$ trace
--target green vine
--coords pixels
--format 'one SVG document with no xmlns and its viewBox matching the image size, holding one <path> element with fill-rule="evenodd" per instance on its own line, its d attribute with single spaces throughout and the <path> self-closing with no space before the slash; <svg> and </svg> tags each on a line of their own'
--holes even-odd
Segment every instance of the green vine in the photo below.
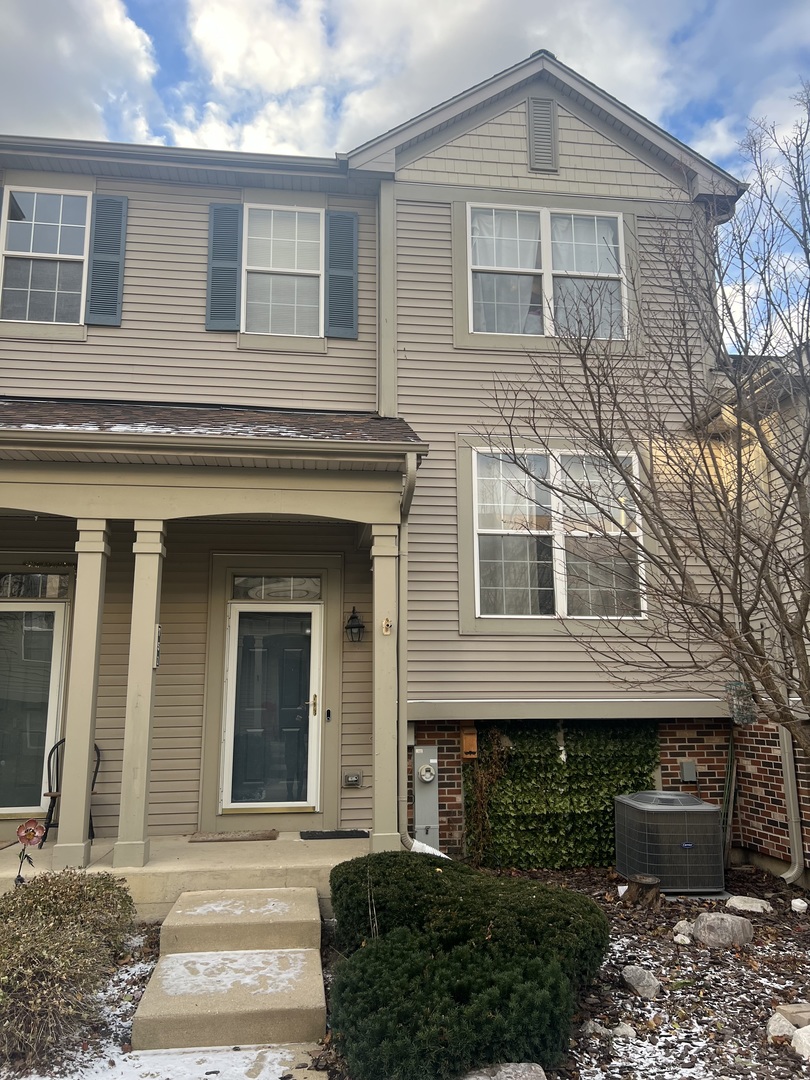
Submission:
<svg viewBox="0 0 810 1080">
<path fill-rule="evenodd" d="M 631 722 L 581 721 L 564 724 L 540 721 L 482 728 L 479 734 L 479 759 L 464 765 L 466 849 L 469 860 L 475 865 L 522 868 L 557 868 L 590 865 L 610 865 L 614 860 L 613 801 L 616 794 L 648 789 L 658 760 L 657 724 L 652 721 Z"/>
</svg>

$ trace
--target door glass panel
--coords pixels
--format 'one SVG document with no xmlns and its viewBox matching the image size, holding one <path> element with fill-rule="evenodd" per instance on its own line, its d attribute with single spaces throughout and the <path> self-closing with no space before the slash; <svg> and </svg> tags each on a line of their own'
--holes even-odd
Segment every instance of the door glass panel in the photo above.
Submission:
<svg viewBox="0 0 810 1080">
<path fill-rule="evenodd" d="M 41 610 L 23 611 L 0 611 L 0 807 L 38 807 L 42 804 L 44 755 L 48 722 L 54 639 L 54 612 Z"/>
<path fill-rule="evenodd" d="M 232 785 L 232 803 L 308 803 L 309 707 L 312 617 L 309 613 L 243 611 L 238 613 Z"/>
</svg>

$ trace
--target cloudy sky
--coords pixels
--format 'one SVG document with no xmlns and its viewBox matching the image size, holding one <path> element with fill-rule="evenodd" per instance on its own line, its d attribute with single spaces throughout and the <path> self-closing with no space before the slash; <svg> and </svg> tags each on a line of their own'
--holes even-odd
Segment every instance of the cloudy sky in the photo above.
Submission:
<svg viewBox="0 0 810 1080">
<path fill-rule="evenodd" d="M 542 48 L 722 165 L 733 166 L 736 144 L 749 118 L 766 116 L 783 123 L 791 117 L 790 97 L 810 71 L 810 0 L 518 0 L 0 0 L 0 132 L 9 133 L 316 155 L 348 150 Z"/>
</svg>

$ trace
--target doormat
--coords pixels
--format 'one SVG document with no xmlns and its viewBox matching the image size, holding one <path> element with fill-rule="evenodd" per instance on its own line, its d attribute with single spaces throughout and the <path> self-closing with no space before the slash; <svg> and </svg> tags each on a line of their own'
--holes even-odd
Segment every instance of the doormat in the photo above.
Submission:
<svg viewBox="0 0 810 1080">
<path fill-rule="evenodd" d="M 345 830 L 326 831 L 318 830 L 309 830 L 300 832 L 300 836 L 302 840 L 319 840 L 340 839 L 367 838 L 369 835 L 368 830 L 352 829 Z"/>
<path fill-rule="evenodd" d="M 220 842 L 268 841 L 277 839 L 279 834 L 274 828 L 269 830 L 251 831 L 199 832 L 189 835 L 189 843 Z"/>
</svg>

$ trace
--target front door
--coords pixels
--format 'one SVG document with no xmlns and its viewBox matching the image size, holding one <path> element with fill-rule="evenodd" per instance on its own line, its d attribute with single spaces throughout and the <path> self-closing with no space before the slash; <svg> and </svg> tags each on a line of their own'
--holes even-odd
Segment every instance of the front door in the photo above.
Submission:
<svg viewBox="0 0 810 1080">
<path fill-rule="evenodd" d="M 320 800 L 320 733 L 321 605 L 312 604 L 234 604 L 230 604 L 221 801 L 222 809 L 273 807 L 318 810 Z"/>
</svg>

